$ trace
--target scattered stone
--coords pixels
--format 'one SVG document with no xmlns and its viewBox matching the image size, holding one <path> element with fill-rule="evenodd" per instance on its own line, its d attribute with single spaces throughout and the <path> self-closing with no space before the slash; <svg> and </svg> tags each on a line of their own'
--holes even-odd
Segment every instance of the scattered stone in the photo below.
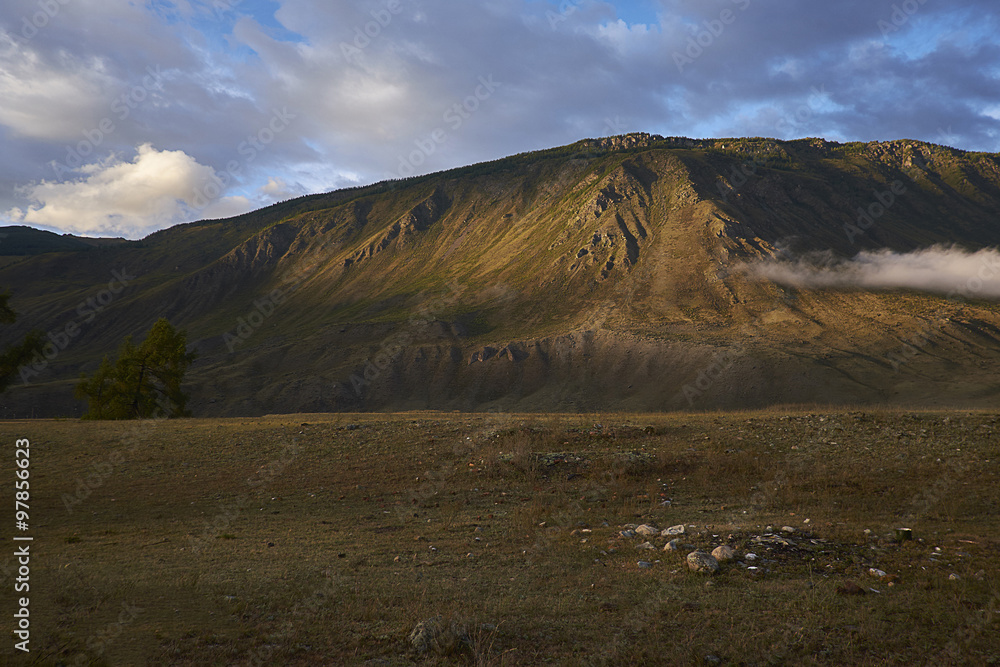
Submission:
<svg viewBox="0 0 1000 667">
<path fill-rule="evenodd" d="M 686 559 L 690 570 L 698 573 L 707 574 L 715 574 L 719 569 L 719 565 L 717 560 L 711 555 L 702 551 L 695 551 L 688 554 Z"/>
<path fill-rule="evenodd" d="M 655 550 L 656 548 L 653 544 L 648 541 L 638 545 L 637 546 L 638 549 Z"/>
<path fill-rule="evenodd" d="M 627 529 L 620 532 L 621 537 L 629 539 L 634 538 L 636 534 L 634 530 Z"/>
<path fill-rule="evenodd" d="M 795 546 L 795 542 L 789 538 L 785 538 L 774 535 L 765 535 L 763 536 L 755 536 L 752 540 L 753 544 L 787 546 L 785 547 Z"/>
<path fill-rule="evenodd" d="M 747 553 L 744 557 L 746 561 L 751 562 L 755 561 L 758 558 L 757 554 L 750 552 L 752 553 Z"/>
<path fill-rule="evenodd" d="M 840 595 L 865 595 L 866 591 L 855 582 L 851 581 L 847 581 L 842 585 L 837 587 L 836 592 Z"/>
<path fill-rule="evenodd" d="M 652 568 L 652 563 L 645 561 L 641 560 L 637 562 L 637 564 L 640 569 L 648 569 Z"/>
<path fill-rule="evenodd" d="M 410 645 L 416 653 L 421 654 L 432 651 L 440 655 L 448 656 L 455 655 L 471 648 L 472 643 L 464 627 L 454 620 L 449 623 L 445 622 L 440 615 L 417 623 L 409 636 Z"/>
<path fill-rule="evenodd" d="M 660 532 L 658 528 L 648 524 L 644 524 L 639 526 L 635 529 L 635 533 L 644 536 L 650 536 L 659 535 Z"/>
<path fill-rule="evenodd" d="M 873 577 L 881 579 L 885 578 L 888 574 L 886 572 L 876 568 L 869 568 L 869 574 Z"/>
<path fill-rule="evenodd" d="M 797 531 L 794 527 L 785 525 L 781 528 L 782 532 L 789 533 L 793 533 Z"/>
<path fill-rule="evenodd" d="M 718 657 L 713 654 L 709 654 L 704 656 L 704 664 L 709 665 L 722 665 L 722 660 Z"/>
<path fill-rule="evenodd" d="M 672 536 L 681 535 L 685 533 L 685 526 L 682 524 L 667 528 L 660 534 L 663 536 Z"/>
<path fill-rule="evenodd" d="M 960 576 L 954 573 L 953 573 L 949 575 L 949 580 L 956 581 L 960 580 Z"/>
<path fill-rule="evenodd" d="M 912 529 L 908 528 L 896 528 L 895 531 L 895 537 L 897 541 L 908 541 L 913 539 Z"/>
<path fill-rule="evenodd" d="M 681 546 L 681 541 L 678 537 L 669 541 L 666 545 L 663 550 L 666 551 L 675 551 L 680 550 Z"/>
<path fill-rule="evenodd" d="M 710 554 L 719 562 L 723 562 L 731 560 L 735 558 L 735 551 L 727 545 L 722 545 L 715 548 Z"/>
</svg>

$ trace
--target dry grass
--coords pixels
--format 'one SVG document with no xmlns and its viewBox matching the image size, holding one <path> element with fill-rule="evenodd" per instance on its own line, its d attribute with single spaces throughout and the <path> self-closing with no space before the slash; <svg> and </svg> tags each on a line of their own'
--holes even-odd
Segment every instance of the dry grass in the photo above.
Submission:
<svg viewBox="0 0 1000 667">
<path fill-rule="evenodd" d="M 136 432 L 133 426 L 56 421 L 0 422 L 5 440 L 27 437 L 32 440 L 32 624 L 36 664 L 479 664 L 701 664 L 711 654 L 726 664 L 980 664 L 1000 661 L 997 626 L 1000 525 L 1000 444 L 994 433 L 996 417 L 989 413 L 773 412 L 677 415 L 471 415 L 428 413 L 381 415 L 299 415 L 246 420 L 191 420 L 159 423 Z M 682 552 L 638 551 L 635 540 L 618 537 L 623 523 L 692 524 L 683 540 L 704 549 L 723 543 L 768 559 L 761 575 L 731 563 L 709 582 L 686 571 Z M 412 654 L 406 638 L 417 622 L 439 616 L 464 628 L 469 641 L 451 652 Z M 752 538 L 786 524 L 796 527 L 796 547 L 766 550 Z M 843 597 L 835 590 L 848 579 L 879 592 Z M 914 529 L 915 540 L 896 544 L 887 537 L 902 524 Z M 871 566 L 897 577 L 891 586 L 866 574 Z M 84 497 L 67 508 L 62 500 L 82 488 Z M 14 606 L 8 575 L 6 609 Z"/>
</svg>

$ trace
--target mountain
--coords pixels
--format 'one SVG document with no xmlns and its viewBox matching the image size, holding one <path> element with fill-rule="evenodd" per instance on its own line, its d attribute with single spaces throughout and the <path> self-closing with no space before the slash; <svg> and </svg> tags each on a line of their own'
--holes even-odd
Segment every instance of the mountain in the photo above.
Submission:
<svg viewBox="0 0 1000 667">
<path fill-rule="evenodd" d="M 0 228 L 0 256 L 6 257 L 17 256 L 26 256 L 54 252 L 80 251 L 98 247 L 104 247 L 120 245 L 128 243 L 127 239 L 119 238 L 101 238 L 81 237 L 68 234 L 57 234 L 24 226 L 6 226 Z"/>
<path fill-rule="evenodd" d="M 83 407 L 71 397 L 78 373 L 91 371 L 127 334 L 140 335 L 161 315 L 185 330 L 200 356 L 188 373 L 195 415 L 225 416 L 291 412 L 421 409 L 586 411 L 745 408 L 792 403 L 937 405 L 994 405 L 1000 390 L 992 369 L 1000 357 L 1000 317 L 992 303 L 911 292 L 797 288 L 755 278 L 740 267 L 756 260 L 821 251 L 838 258 L 877 248 L 904 252 L 944 243 L 975 249 L 1000 245 L 1000 157 L 913 141 L 838 144 L 821 140 L 720 139 L 702 140 L 636 134 L 597 139 L 430 175 L 291 200 L 240 217 L 175 226 L 134 243 L 34 255 L 0 269 L 0 284 L 12 289 L 20 320 L 2 331 L 8 341 L 35 327 L 52 332 L 51 361 L 35 366 L 0 399 L 0 416 L 79 415 Z"/>
</svg>

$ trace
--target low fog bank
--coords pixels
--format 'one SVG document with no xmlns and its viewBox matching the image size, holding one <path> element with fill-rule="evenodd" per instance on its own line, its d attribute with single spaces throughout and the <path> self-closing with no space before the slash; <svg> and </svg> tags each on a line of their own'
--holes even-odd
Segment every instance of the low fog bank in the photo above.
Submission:
<svg viewBox="0 0 1000 667">
<path fill-rule="evenodd" d="M 743 269 L 750 276 L 788 286 L 803 288 L 825 288 L 877 290 L 907 289 L 945 295 L 951 298 L 981 299 L 1000 299 L 1000 250 L 989 248 L 972 252 L 954 247 L 935 246 L 905 254 L 888 250 L 864 251 L 852 258 L 839 258 L 828 252 L 810 253 L 796 257 L 780 257 L 746 265 Z"/>
</svg>

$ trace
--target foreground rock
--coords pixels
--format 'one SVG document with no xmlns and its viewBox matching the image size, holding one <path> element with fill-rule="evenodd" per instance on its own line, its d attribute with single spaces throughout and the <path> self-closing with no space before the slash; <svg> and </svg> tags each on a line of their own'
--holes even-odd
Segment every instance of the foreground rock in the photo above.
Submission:
<svg viewBox="0 0 1000 667">
<path fill-rule="evenodd" d="M 445 656 L 456 655 L 470 648 L 472 643 L 463 625 L 454 620 L 447 622 L 440 616 L 436 616 L 416 624 L 409 636 L 409 642 L 412 648 L 416 653 L 421 654 L 432 652 Z"/>
<path fill-rule="evenodd" d="M 696 573 L 707 574 L 715 574 L 719 569 L 719 564 L 715 557 L 702 551 L 695 551 L 688 554 L 687 561 L 689 568 Z"/>
<path fill-rule="evenodd" d="M 722 545 L 713 550 L 711 554 L 717 561 L 722 562 L 733 560 L 736 554 L 734 550 L 728 546 Z"/>
</svg>

